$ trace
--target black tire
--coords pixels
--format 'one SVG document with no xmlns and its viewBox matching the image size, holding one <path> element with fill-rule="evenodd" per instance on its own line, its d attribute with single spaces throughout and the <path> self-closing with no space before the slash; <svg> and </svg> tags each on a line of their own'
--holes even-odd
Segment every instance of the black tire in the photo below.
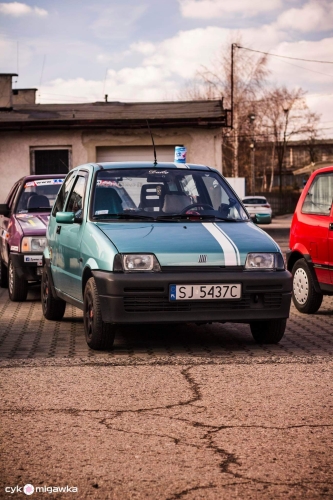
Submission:
<svg viewBox="0 0 333 500">
<path fill-rule="evenodd" d="M 302 313 L 311 314 L 317 312 L 321 305 L 323 298 L 323 294 L 316 291 L 314 285 L 313 277 L 305 259 L 299 259 L 294 265 L 292 270 L 293 278 L 293 287 L 292 296 L 295 307 Z"/>
<path fill-rule="evenodd" d="M 103 322 L 101 312 L 99 297 L 94 277 L 91 277 L 87 282 L 84 293 L 84 326 L 86 341 L 89 347 L 95 350 L 101 350 L 110 349 L 113 347 L 115 336 L 115 328 L 112 324 Z"/>
<path fill-rule="evenodd" d="M 26 280 L 22 276 L 22 278 L 19 277 L 16 269 L 10 256 L 9 258 L 8 267 L 8 288 L 9 296 L 10 300 L 15 302 L 20 301 L 25 301 L 27 297 L 28 291 L 28 284 Z"/>
<path fill-rule="evenodd" d="M 8 271 L 7 267 L 1 258 L 0 256 L 0 287 L 3 288 L 7 288 L 8 286 Z"/>
<path fill-rule="evenodd" d="M 55 299 L 53 296 L 49 281 L 49 278 L 46 267 L 44 266 L 42 275 L 41 284 L 41 295 L 42 309 L 44 317 L 49 320 L 58 321 L 62 319 L 64 315 L 66 307 L 66 302 L 61 299 Z"/>
<path fill-rule="evenodd" d="M 285 319 L 275 319 L 271 320 L 252 322 L 250 324 L 251 332 L 254 339 L 257 343 L 266 344 L 275 344 L 279 342 L 282 338 L 284 334 L 287 320 Z"/>
</svg>

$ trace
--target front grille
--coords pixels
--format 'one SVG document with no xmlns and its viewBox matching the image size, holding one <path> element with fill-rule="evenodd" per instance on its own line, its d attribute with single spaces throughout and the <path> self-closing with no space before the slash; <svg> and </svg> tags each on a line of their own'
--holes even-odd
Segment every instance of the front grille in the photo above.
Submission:
<svg viewBox="0 0 333 500">
<path fill-rule="evenodd" d="M 268 294 L 264 294 L 263 299 L 264 297 L 264 304 L 266 309 L 276 309 L 281 307 L 282 299 L 282 298 L 281 294 L 275 293 L 266 293 Z"/>
<path fill-rule="evenodd" d="M 233 301 L 186 301 L 169 301 L 168 297 L 159 297 L 147 295 L 124 297 L 124 310 L 127 312 L 145 312 L 184 311 L 193 311 L 204 310 L 209 311 L 232 310 L 244 310 L 253 308 L 258 308 L 258 304 L 255 298 L 259 295 L 250 295 L 248 294 L 243 296 L 241 300 Z M 266 309 L 275 309 L 281 307 L 282 297 L 280 294 L 272 294 L 263 294 L 258 297 L 262 298 L 263 308 Z"/>
</svg>

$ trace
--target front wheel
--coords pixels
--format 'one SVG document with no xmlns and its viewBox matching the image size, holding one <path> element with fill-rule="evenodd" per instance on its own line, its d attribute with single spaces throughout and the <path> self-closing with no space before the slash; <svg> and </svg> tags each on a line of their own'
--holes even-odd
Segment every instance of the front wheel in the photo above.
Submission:
<svg viewBox="0 0 333 500">
<path fill-rule="evenodd" d="M 42 309 L 44 317 L 49 320 L 58 321 L 62 319 L 64 315 L 66 307 L 66 302 L 61 299 L 54 299 L 50 286 L 48 273 L 46 267 L 44 266 L 42 275 L 41 284 L 41 295 Z"/>
<path fill-rule="evenodd" d="M 8 288 L 9 296 L 10 300 L 15 302 L 18 301 L 25 301 L 27 297 L 28 291 L 28 284 L 24 277 L 20 278 L 14 265 L 11 257 L 9 257 L 8 272 Z"/>
<path fill-rule="evenodd" d="M 100 350 L 109 349 L 113 347 L 115 336 L 114 326 L 112 324 L 103 322 L 101 312 L 99 297 L 94 277 L 91 277 L 87 282 L 84 293 L 84 326 L 86 341 L 89 347 L 96 350 Z"/>
<path fill-rule="evenodd" d="M 6 266 L 4 262 L 0 256 L 0 287 L 3 288 L 7 288 L 8 286 L 8 271 Z"/>
<path fill-rule="evenodd" d="M 317 312 L 321 305 L 323 298 L 323 294 L 316 291 L 314 285 L 312 274 L 305 260 L 306 259 L 299 259 L 294 265 L 292 270 L 293 278 L 293 290 L 292 294 L 294 305 L 300 312 L 309 314 Z"/>
<path fill-rule="evenodd" d="M 276 319 L 272 320 L 260 321 L 250 323 L 250 327 L 252 335 L 254 339 L 257 343 L 266 344 L 275 344 L 279 342 L 282 338 L 284 334 L 286 326 L 286 319 Z"/>
</svg>

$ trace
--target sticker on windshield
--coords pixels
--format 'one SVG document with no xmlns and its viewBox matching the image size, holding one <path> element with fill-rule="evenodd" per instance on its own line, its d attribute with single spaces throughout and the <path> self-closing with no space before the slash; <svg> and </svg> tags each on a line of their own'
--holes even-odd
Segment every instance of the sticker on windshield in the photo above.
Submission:
<svg viewBox="0 0 333 500">
<path fill-rule="evenodd" d="M 158 171 L 160 170 L 151 170 L 150 169 L 149 174 L 166 175 L 170 174 L 169 173 L 169 171 L 164 170 Z"/>
<path fill-rule="evenodd" d="M 97 180 L 97 186 L 106 187 L 120 187 L 117 181 L 107 180 Z"/>
<path fill-rule="evenodd" d="M 109 214 L 107 213 L 110 211 L 106 210 L 97 210 L 96 212 L 95 210 L 95 215 Z"/>
<path fill-rule="evenodd" d="M 34 186 L 53 185 L 58 185 L 63 183 L 64 179 L 44 179 L 42 180 L 36 180 L 27 182 L 24 186 L 24 188 L 32 187 Z"/>
</svg>

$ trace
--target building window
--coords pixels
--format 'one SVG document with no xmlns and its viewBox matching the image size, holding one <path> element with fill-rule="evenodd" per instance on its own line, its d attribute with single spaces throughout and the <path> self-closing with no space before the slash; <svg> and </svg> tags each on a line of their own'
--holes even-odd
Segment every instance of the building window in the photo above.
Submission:
<svg viewBox="0 0 333 500">
<path fill-rule="evenodd" d="M 67 174 L 71 167 L 71 150 L 68 148 L 62 148 L 31 148 L 31 173 L 39 175 L 42 174 Z"/>
</svg>

